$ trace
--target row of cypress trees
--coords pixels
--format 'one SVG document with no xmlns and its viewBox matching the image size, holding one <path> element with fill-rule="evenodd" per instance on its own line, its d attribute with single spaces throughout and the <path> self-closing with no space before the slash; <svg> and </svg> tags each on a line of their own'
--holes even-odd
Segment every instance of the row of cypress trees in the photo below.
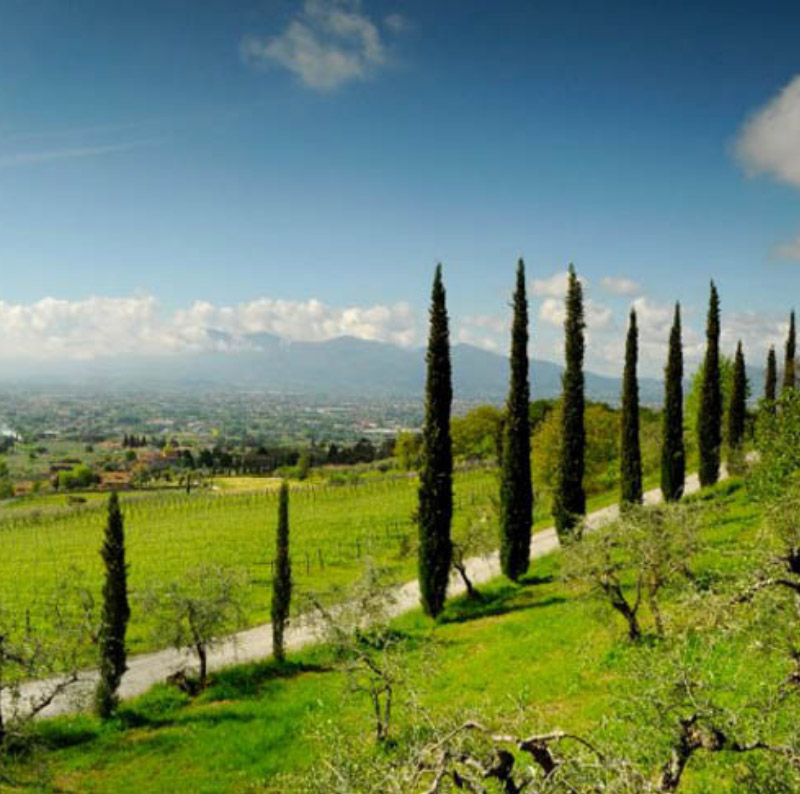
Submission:
<svg viewBox="0 0 800 794">
<path fill-rule="evenodd" d="M 449 350 L 449 331 L 441 264 L 435 270 L 430 315 L 422 460 L 419 494 L 419 576 L 422 606 L 427 614 L 436 617 L 444 607 L 452 554 L 450 531 L 452 516 L 452 453 L 449 428 L 452 397 L 452 373 Z M 503 431 L 500 496 L 500 558 L 503 574 L 517 581 L 528 569 L 534 499 L 530 461 L 528 317 L 524 262 L 519 260 L 513 304 L 509 388 Z M 586 514 L 586 497 L 583 482 L 585 467 L 585 320 L 582 284 L 571 264 L 567 280 L 565 331 L 565 364 L 562 380 L 560 451 L 553 511 L 557 531 L 561 537 L 570 535 Z M 723 413 L 720 354 L 720 299 L 715 283 L 711 282 L 706 328 L 706 346 L 697 421 L 700 484 L 706 486 L 716 483 L 720 475 Z M 670 335 L 665 375 L 661 471 L 661 489 L 665 501 L 677 501 L 683 496 L 686 473 L 683 384 L 684 370 L 680 303 L 676 303 Z M 638 369 L 638 326 L 636 310 L 631 310 L 627 334 L 622 389 L 620 454 L 622 507 L 643 502 L 643 482 L 640 437 Z M 728 421 L 729 459 L 733 460 L 744 442 L 748 384 L 741 340 L 736 347 Z M 794 388 L 796 343 L 795 314 L 791 312 L 783 388 Z M 766 409 L 774 410 L 777 375 L 775 350 L 769 349 L 765 387 Z"/>
</svg>

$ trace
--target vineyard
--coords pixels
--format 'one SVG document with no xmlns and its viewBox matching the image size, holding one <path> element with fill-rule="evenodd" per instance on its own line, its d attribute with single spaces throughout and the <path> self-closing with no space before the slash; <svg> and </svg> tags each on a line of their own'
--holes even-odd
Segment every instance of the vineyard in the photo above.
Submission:
<svg viewBox="0 0 800 794">
<path fill-rule="evenodd" d="M 137 605 L 137 596 L 154 587 L 182 578 L 190 569 L 202 564 L 224 565 L 242 571 L 247 583 L 246 603 L 249 623 L 256 624 L 269 619 L 271 572 L 278 495 L 274 488 L 246 492 L 206 491 L 123 496 L 133 613 L 129 634 L 131 652 L 140 652 L 154 646 L 147 617 Z M 291 499 L 291 536 L 296 608 L 302 608 L 304 592 L 330 593 L 358 578 L 367 558 L 386 568 L 397 581 L 414 577 L 416 561 L 416 528 L 412 520 L 417 498 L 416 478 L 388 477 L 349 485 L 310 485 L 293 488 Z M 99 600 L 102 578 L 99 552 L 105 516 L 104 503 L 96 500 L 83 505 L 64 508 L 7 513 L 0 518 L 0 606 L 38 625 L 46 621 L 47 607 L 60 587 L 80 587 L 85 598 Z M 481 470 L 459 473 L 455 479 L 454 538 L 458 539 L 483 511 L 490 509 L 497 487 L 494 471 Z"/>
</svg>

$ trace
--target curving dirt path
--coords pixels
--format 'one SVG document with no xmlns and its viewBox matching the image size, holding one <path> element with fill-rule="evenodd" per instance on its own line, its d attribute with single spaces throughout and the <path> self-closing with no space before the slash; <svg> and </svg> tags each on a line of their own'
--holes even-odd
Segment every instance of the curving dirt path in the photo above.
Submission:
<svg viewBox="0 0 800 794">
<path fill-rule="evenodd" d="M 122 698 L 129 698 L 142 693 L 171 674 L 193 664 L 193 660 L 188 654 L 170 649 L 131 657 L 128 662 L 129 668 L 121 684 L 120 694 Z M 263 624 L 233 636 L 210 651 L 208 661 L 210 671 L 234 664 L 263 659 L 271 655 L 272 645 L 271 624 Z M 82 673 L 79 681 L 54 700 L 39 716 L 53 716 L 84 709 L 97 679 L 97 672 L 92 670 Z M 301 616 L 291 621 L 286 638 L 287 649 L 297 649 L 319 640 L 321 627 L 318 621 L 309 616 Z M 497 551 L 487 555 L 469 559 L 466 564 L 469 577 L 477 586 L 501 575 Z M 396 587 L 389 611 L 394 616 L 410 611 L 419 605 L 419 583 L 415 580 Z M 560 546 L 554 527 L 550 527 L 534 534 L 531 543 L 531 558 L 540 557 L 551 553 Z M 52 688 L 54 680 L 30 681 L 22 686 L 19 708 L 24 713 L 26 703 L 38 701 Z M 619 508 L 616 504 L 591 512 L 586 519 L 587 526 L 591 529 L 606 525 L 616 520 L 619 514 Z M 461 579 L 456 573 L 451 579 L 447 595 L 456 595 L 464 592 L 465 588 Z M 685 488 L 686 495 L 700 490 L 697 474 L 687 477 Z M 660 488 L 644 493 L 645 504 L 658 504 L 661 500 Z M 723 470 L 719 479 L 724 479 L 728 474 Z"/>
</svg>

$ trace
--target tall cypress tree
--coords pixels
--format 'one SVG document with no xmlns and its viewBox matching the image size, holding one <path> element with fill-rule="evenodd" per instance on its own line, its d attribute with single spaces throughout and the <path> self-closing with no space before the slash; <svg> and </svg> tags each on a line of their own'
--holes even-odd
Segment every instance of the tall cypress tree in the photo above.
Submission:
<svg viewBox="0 0 800 794">
<path fill-rule="evenodd" d="M 639 408 L 639 394 L 637 373 L 638 353 L 638 332 L 636 311 L 632 308 L 626 342 L 625 363 L 622 388 L 620 480 L 621 486 L 621 506 L 641 504 L 643 498 Z"/>
<path fill-rule="evenodd" d="M 776 408 L 777 388 L 777 369 L 776 356 L 774 346 L 771 346 L 768 353 L 765 379 L 764 394 L 765 407 L 768 412 L 775 413 Z"/>
<path fill-rule="evenodd" d="M 720 460 L 722 408 L 722 396 L 720 378 L 719 347 L 720 327 L 720 304 L 717 290 L 712 280 L 710 287 L 710 295 L 707 319 L 707 344 L 704 363 L 704 374 L 698 412 L 697 430 L 698 434 L 699 468 L 699 477 L 701 485 L 705 487 L 717 483 L 719 476 Z"/>
<path fill-rule="evenodd" d="M 124 520 L 121 512 L 117 492 L 112 492 L 109 499 L 104 541 L 100 552 L 105 568 L 105 577 L 103 591 L 102 616 L 98 641 L 100 659 L 98 684 L 95 695 L 95 706 L 98 714 L 103 720 L 112 716 L 119 702 L 118 689 L 127 667 L 127 659 L 125 638 L 130 612 L 127 589 L 127 567 L 125 553 Z"/>
<path fill-rule="evenodd" d="M 289 526 L 289 487 L 287 481 L 282 481 L 279 494 L 278 519 L 276 538 L 276 555 L 274 565 L 271 611 L 273 643 L 273 655 L 276 661 L 283 662 L 285 658 L 285 650 L 284 637 L 286 624 L 289 618 L 292 588 L 292 579 L 290 555 Z"/>
<path fill-rule="evenodd" d="M 673 324 L 670 334 L 668 358 L 665 370 L 665 397 L 663 421 L 662 457 L 661 466 L 661 490 L 665 501 L 678 501 L 683 496 L 685 477 L 685 448 L 683 422 L 683 352 L 682 348 L 680 303 L 676 303 Z"/>
<path fill-rule="evenodd" d="M 795 313 L 793 310 L 790 315 L 790 324 L 785 349 L 785 362 L 783 388 L 784 391 L 795 387 L 796 379 L 795 371 L 796 351 L 796 338 Z"/>
<path fill-rule="evenodd" d="M 419 553 L 418 570 L 422 606 L 427 615 L 437 617 L 444 607 L 452 557 L 451 526 L 453 505 L 452 488 L 452 449 L 450 433 L 450 420 L 452 397 L 452 376 L 450 356 L 448 320 L 441 265 L 437 265 L 432 291 L 427 359 L 425 414 L 422 436 L 422 460 L 418 498 Z"/>
<path fill-rule="evenodd" d="M 554 498 L 553 513 L 557 530 L 561 536 L 569 535 L 585 514 L 586 502 L 583 481 L 585 465 L 585 436 L 584 411 L 585 405 L 583 364 L 585 347 L 584 334 L 585 326 L 582 287 L 576 275 L 574 266 L 570 264 L 566 302 L 565 337 L 565 368 L 562 378 L 562 402 L 560 454 Z"/>
<path fill-rule="evenodd" d="M 511 345 L 509 390 L 503 432 L 500 527 L 501 531 L 500 557 L 503 573 L 514 581 L 527 572 L 529 564 L 533 503 L 530 455 L 530 401 L 528 343 L 528 308 L 526 292 L 524 263 L 520 258 L 517 269 L 516 288 L 513 301 L 514 311 Z"/>
<path fill-rule="evenodd" d="M 729 460 L 739 452 L 744 439 L 746 415 L 747 385 L 745 362 L 741 340 L 737 345 L 734 362 L 728 421 L 728 434 Z"/>
</svg>

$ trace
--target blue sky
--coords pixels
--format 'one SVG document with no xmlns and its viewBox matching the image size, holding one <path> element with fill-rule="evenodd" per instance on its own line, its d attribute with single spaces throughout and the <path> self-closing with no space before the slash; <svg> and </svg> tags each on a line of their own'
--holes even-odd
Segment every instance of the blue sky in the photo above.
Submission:
<svg viewBox="0 0 800 794">
<path fill-rule="evenodd" d="M 589 363 L 596 370 L 616 371 L 628 305 L 635 301 L 642 315 L 645 372 L 659 372 L 671 302 L 680 298 L 687 311 L 687 354 L 697 360 L 709 277 L 715 277 L 722 295 L 727 346 L 742 336 L 753 359 L 761 359 L 765 344 L 779 341 L 800 283 L 800 78 L 796 41 L 800 18 L 798 3 L 672 2 L 526 2 L 315 0 L 109 2 L 0 0 L 0 266 L 0 355 L 48 356 L 204 348 L 208 326 L 238 334 L 269 329 L 294 338 L 323 338 L 345 332 L 412 345 L 422 343 L 432 265 L 444 262 L 455 338 L 504 350 L 508 295 L 517 256 L 526 257 L 534 302 L 533 355 L 558 359 L 561 275 L 571 260 L 585 278 L 591 301 Z"/>
</svg>

